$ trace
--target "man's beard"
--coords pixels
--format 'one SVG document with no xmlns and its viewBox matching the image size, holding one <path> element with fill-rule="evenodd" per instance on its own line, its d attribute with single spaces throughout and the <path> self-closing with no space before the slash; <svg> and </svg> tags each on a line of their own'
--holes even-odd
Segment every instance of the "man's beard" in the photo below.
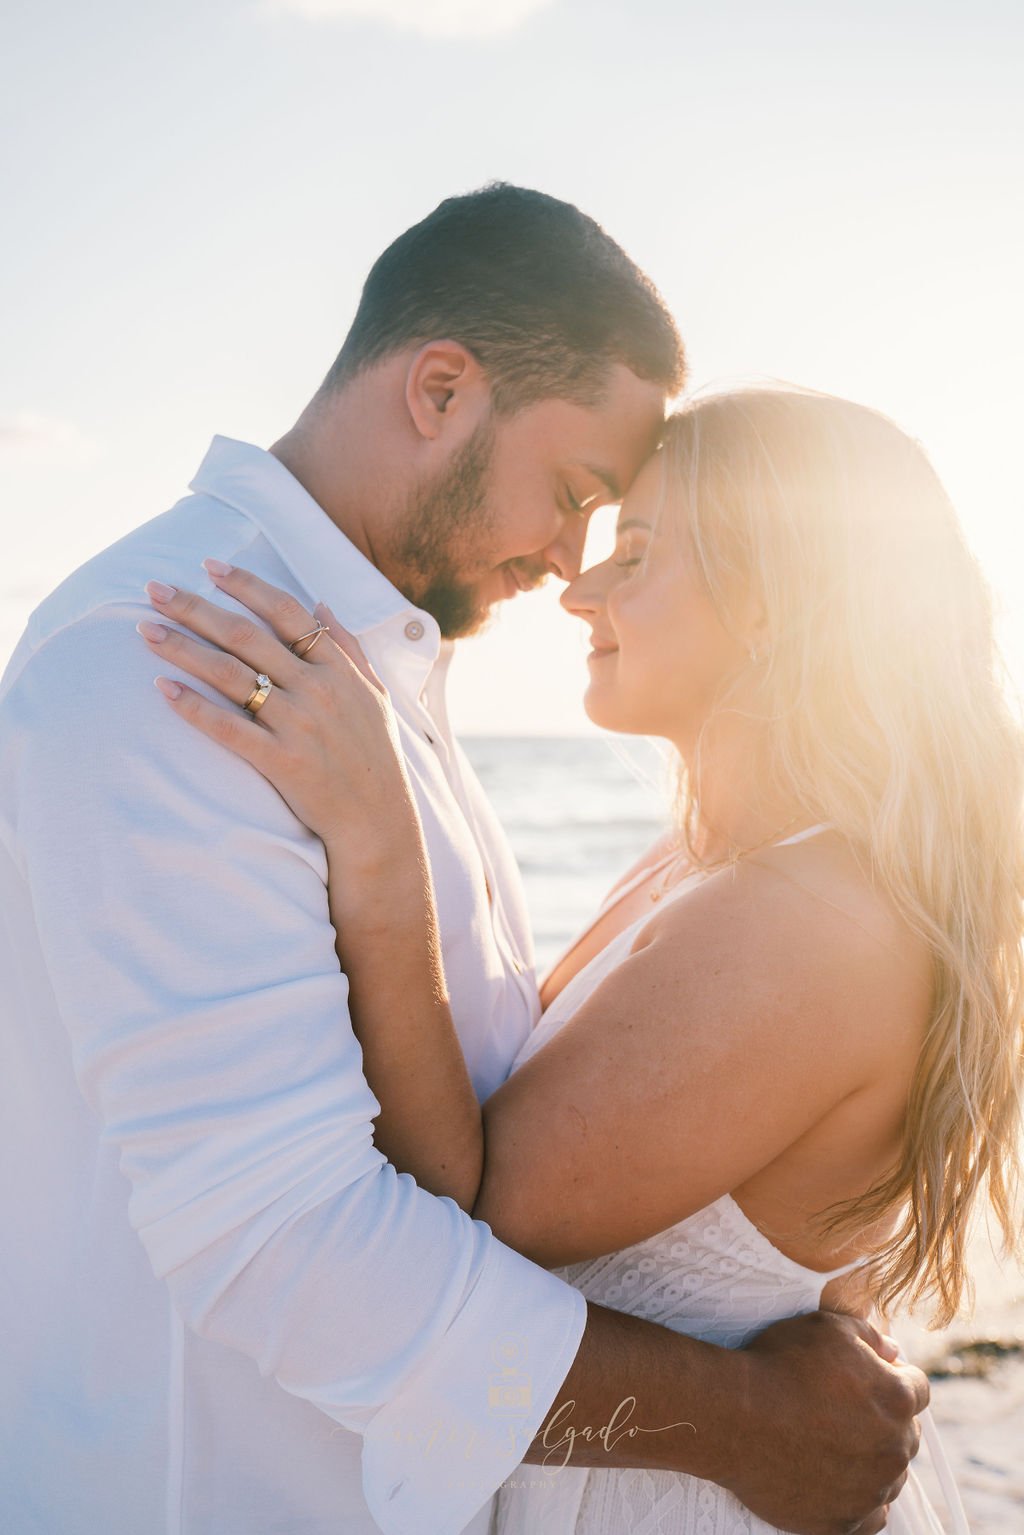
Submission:
<svg viewBox="0 0 1024 1535">
<path fill-rule="evenodd" d="M 388 562 L 395 570 L 394 582 L 412 602 L 434 616 L 445 638 L 463 636 L 478 630 L 488 615 L 489 609 L 481 606 L 474 584 L 457 578 L 454 571 L 474 564 L 474 553 L 492 546 L 493 516 L 486 506 L 495 438 L 494 424 L 489 418 L 480 424 L 442 473 L 418 489 L 408 503 L 401 527 L 388 549 Z"/>
</svg>

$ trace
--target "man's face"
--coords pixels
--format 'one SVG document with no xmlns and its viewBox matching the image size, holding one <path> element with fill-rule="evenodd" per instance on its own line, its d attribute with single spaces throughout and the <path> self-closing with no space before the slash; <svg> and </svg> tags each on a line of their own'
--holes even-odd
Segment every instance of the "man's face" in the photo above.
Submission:
<svg viewBox="0 0 1024 1535">
<path fill-rule="evenodd" d="M 618 501 L 656 445 L 664 420 L 665 397 L 662 389 L 617 364 L 610 367 L 605 400 L 595 408 L 556 399 L 543 400 L 508 417 L 488 415 L 436 476 L 419 486 L 409 502 L 388 553 L 388 574 L 410 599 L 433 615 L 447 638 L 474 633 L 486 619 L 495 603 L 539 584 L 551 572 L 568 581 L 579 573 L 589 518 L 599 505 Z"/>
</svg>

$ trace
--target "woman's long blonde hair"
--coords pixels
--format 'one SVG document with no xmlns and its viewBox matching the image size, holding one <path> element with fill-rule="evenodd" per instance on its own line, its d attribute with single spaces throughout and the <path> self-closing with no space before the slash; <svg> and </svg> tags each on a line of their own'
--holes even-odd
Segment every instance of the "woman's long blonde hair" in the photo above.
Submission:
<svg viewBox="0 0 1024 1535">
<path fill-rule="evenodd" d="M 677 504 L 710 596 L 727 624 L 733 597 L 754 588 L 763 601 L 771 642 L 770 660 L 759 662 L 772 784 L 807 813 L 835 825 L 934 956 L 934 1008 L 909 1095 L 902 1152 L 889 1174 L 861 1196 L 829 1207 L 822 1229 L 850 1234 L 902 1211 L 895 1233 L 876 1251 L 875 1298 L 881 1308 L 933 1298 L 932 1326 L 948 1325 L 970 1285 L 963 1260 L 967 1233 L 980 1191 L 986 1188 L 1008 1253 L 1021 1254 L 1015 1209 L 1021 1174 L 1021 1095 L 1024 1041 L 1024 734 L 1011 708 L 995 643 L 990 592 L 939 479 L 920 446 L 878 412 L 831 396 L 785 387 L 762 387 L 703 397 L 668 422 L 664 445 L 667 504 Z M 677 809 L 691 853 L 699 786 L 681 766 Z"/>
</svg>

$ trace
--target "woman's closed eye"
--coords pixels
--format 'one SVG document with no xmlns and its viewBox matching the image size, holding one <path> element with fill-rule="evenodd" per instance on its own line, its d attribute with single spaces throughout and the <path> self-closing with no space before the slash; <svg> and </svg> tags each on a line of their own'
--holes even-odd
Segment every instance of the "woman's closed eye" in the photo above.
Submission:
<svg viewBox="0 0 1024 1535">
<path fill-rule="evenodd" d="M 642 564 L 646 553 L 649 529 L 632 528 L 618 537 L 613 563 L 619 568 L 632 569 Z"/>
</svg>

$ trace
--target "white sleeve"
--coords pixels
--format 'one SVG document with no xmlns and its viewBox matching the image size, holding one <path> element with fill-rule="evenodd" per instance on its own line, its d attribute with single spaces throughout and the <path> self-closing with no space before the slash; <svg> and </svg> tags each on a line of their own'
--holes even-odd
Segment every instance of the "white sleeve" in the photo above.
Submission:
<svg viewBox="0 0 1024 1535">
<path fill-rule="evenodd" d="M 373 1146 L 371 1118 L 381 1109 L 364 1078 L 329 919 L 324 849 L 259 773 L 178 718 L 151 684 L 159 666 L 133 628 L 151 609 L 127 602 L 105 606 L 45 641 L 16 676 L 4 708 L 13 733 L 2 750 L 14 773 L 15 847 L 26 873 L 52 985 L 69 1035 L 76 1078 L 131 1184 L 129 1214 L 154 1270 L 190 1329 L 253 1358 L 263 1374 L 362 1436 L 366 1501 L 385 1535 L 447 1535 L 463 1526 L 520 1461 L 576 1355 L 587 1317 L 582 1294 L 500 1242 L 486 1225 L 396 1171 Z M 488 1398 L 508 1346 L 519 1350 L 512 1398 Z"/>
</svg>

